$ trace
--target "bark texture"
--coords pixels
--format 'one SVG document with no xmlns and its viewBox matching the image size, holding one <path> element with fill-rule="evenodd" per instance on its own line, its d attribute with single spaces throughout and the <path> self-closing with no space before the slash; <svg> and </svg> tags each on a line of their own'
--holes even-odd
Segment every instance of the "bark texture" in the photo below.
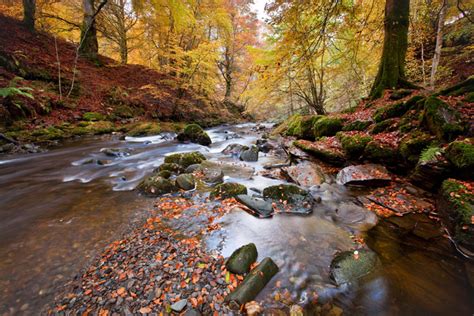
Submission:
<svg viewBox="0 0 474 316">
<path fill-rule="evenodd" d="M 83 0 L 83 7 L 84 15 L 83 22 L 81 28 L 81 39 L 79 51 L 80 55 L 84 57 L 88 58 L 92 60 L 97 60 L 98 54 L 98 49 L 97 30 L 95 20 L 97 15 L 103 7 L 107 2 L 106 0 L 103 0 L 96 9 L 95 6 L 95 0 Z"/>
<path fill-rule="evenodd" d="M 386 0 L 385 10 L 384 33 L 384 41 L 382 57 L 379 66 L 379 70 L 370 94 L 371 98 L 376 98 L 380 97 L 385 89 L 394 89 L 406 87 L 413 87 L 413 85 L 409 84 L 405 77 L 405 61 L 408 43 L 409 13 L 410 0 Z"/>
<path fill-rule="evenodd" d="M 23 0 L 23 2 L 24 16 L 23 21 L 27 28 L 32 31 L 35 29 L 35 21 L 36 5 L 36 1 L 34 0 Z"/>
</svg>

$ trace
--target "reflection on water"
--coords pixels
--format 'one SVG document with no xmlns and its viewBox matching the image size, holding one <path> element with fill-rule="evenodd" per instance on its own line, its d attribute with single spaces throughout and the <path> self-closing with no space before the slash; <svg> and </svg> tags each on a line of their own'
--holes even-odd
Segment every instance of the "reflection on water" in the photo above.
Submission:
<svg viewBox="0 0 474 316">
<path fill-rule="evenodd" d="M 120 236 L 132 223 L 139 223 L 152 207 L 153 200 L 144 198 L 131 191 L 142 178 L 163 162 L 164 156 L 176 152 L 199 150 L 211 161 L 227 162 L 239 166 L 251 167 L 256 173 L 263 170 L 263 165 L 284 162 L 285 158 L 262 154 L 256 163 L 243 163 L 231 157 L 224 157 L 220 153 L 230 142 L 249 146 L 260 136 L 252 130 L 253 124 L 243 124 L 235 126 L 224 126 L 208 131 L 214 143 L 209 147 L 192 144 L 180 144 L 172 140 L 172 134 L 136 138 L 128 137 L 124 140 L 110 138 L 88 139 L 67 143 L 60 148 L 36 155 L 0 157 L 0 313 L 32 314 L 51 301 L 54 290 L 74 275 L 110 241 Z M 271 256 L 282 269 L 259 297 L 263 299 L 274 293 L 276 282 L 289 289 L 293 299 L 304 305 L 316 291 L 321 301 L 332 299 L 349 314 L 377 315 L 444 314 L 466 315 L 473 311 L 472 300 L 473 294 L 465 273 L 468 263 L 455 256 L 449 244 L 438 250 L 419 244 L 408 244 L 382 222 L 369 232 L 368 244 L 380 256 L 382 267 L 364 279 L 359 286 L 337 288 L 329 277 L 329 266 L 335 252 L 353 249 L 355 245 L 353 236 L 362 234 L 377 223 L 376 217 L 358 205 L 355 197 L 359 194 L 333 183 L 332 177 L 326 176 L 328 182 L 311 188 L 311 193 L 322 200 L 311 215 L 305 217 L 277 215 L 270 219 L 258 219 L 242 211 L 234 211 L 220 219 L 223 229 L 215 232 L 205 241 L 210 250 L 219 250 L 227 257 L 235 248 L 253 241 L 257 246 L 260 258 Z M 253 195 L 267 186 L 284 182 L 255 175 L 250 178 L 244 174 L 230 173 L 224 180 L 245 184 Z M 122 157 L 111 157 L 100 151 L 104 148 L 125 148 L 129 154 Z"/>
</svg>

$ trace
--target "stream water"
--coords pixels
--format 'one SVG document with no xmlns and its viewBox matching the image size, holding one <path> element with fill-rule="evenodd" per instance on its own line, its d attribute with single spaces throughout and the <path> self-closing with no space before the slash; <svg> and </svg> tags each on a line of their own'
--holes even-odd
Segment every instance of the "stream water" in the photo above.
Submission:
<svg viewBox="0 0 474 316">
<path fill-rule="evenodd" d="M 154 200 L 140 196 L 133 189 L 142 178 L 163 162 L 164 156 L 168 153 L 199 150 L 211 160 L 237 163 L 237 159 L 220 153 L 230 143 L 253 144 L 260 136 L 253 123 L 233 126 L 221 126 L 208 131 L 213 141 L 210 147 L 177 143 L 171 134 L 121 140 L 113 137 L 83 139 L 66 143 L 45 153 L 0 158 L 0 314 L 38 314 L 45 304 L 49 304 L 58 288 L 77 273 L 108 243 L 148 215 Z M 261 299 L 273 297 L 278 290 L 275 285 L 277 279 L 294 300 L 304 305 L 317 293 L 320 301 L 332 299 L 348 314 L 376 315 L 472 315 L 474 311 L 474 292 L 468 280 L 467 271 L 473 271 L 472 263 L 458 256 L 448 242 L 428 247 L 414 237 L 399 234 L 386 222 L 381 222 L 366 235 L 367 230 L 376 224 L 376 216 L 358 206 L 356 198 L 360 192 L 350 190 L 336 184 L 331 176 L 326 175 L 326 183 L 311 189 L 312 194 L 322 198 L 322 202 L 310 216 L 277 215 L 270 219 L 259 219 L 241 211 L 232 212 L 219 219 L 223 229 L 216 231 L 204 241 L 210 251 L 218 251 L 227 256 L 238 247 L 251 241 L 257 245 L 260 259 L 269 255 L 277 262 L 281 271 L 260 295 Z M 364 234 L 370 247 L 379 255 L 381 267 L 354 287 L 337 288 L 329 277 L 329 265 L 336 252 L 353 249 L 354 245 L 352 237 L 357 234 Z M 284 158 L 273 155 L 262 155 L 258 162 L 244 164 L 255 169 L 255 174 L 250 178 L 243 176 L 225 177 L 225 181 L 237 181 L 257 190 L 284 182 L 256 175 L 267 163 L 282 163 Z M 111 159 L 99 150 L 103 148 L 127 148 L 131 155 Z"/>
</svg>

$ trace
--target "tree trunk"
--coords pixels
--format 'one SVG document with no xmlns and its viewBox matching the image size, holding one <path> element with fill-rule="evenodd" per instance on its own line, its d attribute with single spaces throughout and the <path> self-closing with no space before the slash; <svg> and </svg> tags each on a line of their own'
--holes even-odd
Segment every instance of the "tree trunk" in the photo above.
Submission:
<svg viewBox="0 0 474 316">
<path fill-rule="evenodd" d="M 30 31 L 34 31 L 35 27 L 35 19 L 36 5 L 36 1 L 34 0 L 23 0 L 23 4 L 24 14 L 23 22 Z"/>
<path fill-rule="evenodd" d="M 444 22 L 445 22 L 445 15 L 447 7 L 447 2 L 448 1 L 444 0 L 438 17 L 438 24 L 437 31 L 435 48 L 435 52 L 433 58 L 431 71 L 430 82 L 430 89 L 434 89 L 436 78 L 436 74 L 440 59 L 441 55 L 442 42 Z"/>
<path fill-rule="evenodd" d="M 97 31 L 95 21 L 96 16 L 107 2 L 107 0 L 103 0 L 100 4 L 96 10 L 95 7 L 95 0 L 83 0 L 83 6 L 84 16 L 82 25 L 81 30 L 81 38 L 79 51 L 80 55 L 90 59 L 97 62 L 98 52 L 98 48 Z"/>
<path fill-rule="evenodd" d="M 126 65 L 128 62 L 128 49 L 127 40 L 125 36 L 120 42 L 120 53 L 121 63 L 122 65 Z"/>
<path fill-rule="evenodd" d="M 405 87 L 414 87 L 405 79 L 405 60 L 408 44 L 409 12 L 410 0 L 386 0 L 385 10 L 384 33 L 384 42 L 382 55 L 377 76 L 371 90 L 370 97 L 375 98 L 380 97 L 385 89 L 395 89 Z"/>
</svg>

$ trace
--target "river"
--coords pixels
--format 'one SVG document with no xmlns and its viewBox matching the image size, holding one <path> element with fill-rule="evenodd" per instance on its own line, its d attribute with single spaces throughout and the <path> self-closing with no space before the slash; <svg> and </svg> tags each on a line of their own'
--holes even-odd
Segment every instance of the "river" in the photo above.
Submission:
<svg viewBox="0 0 474 316">
<path fill-rule="evenodd" d="M 0 157 L 0 314 L 36 314 L 52 301 L 54 295 L 66 281 L 75 276 L 108 243 L 142 221 L 153 207 L 153 199 L 142 197 L 133 190 L 140 180 L 162 162 L 167 153 L 200 150 L 209 160 L 235 162 L 235 158 L 224 156 L 221 152 L 229 143 L 251 144 L 261 136 L 252 123 L 232 126 L 222 126 L 208 130 L 213 142 L 210 147 L 176 143 L 171 133 L 148 137 L 121 139 L 117 136 L 81 139 L 67 142 L 44 153 Z M 378 315 L 410 315 L 414 314 L 471 315 L 473 311 L 473 290 L 468 281 L 466 271 L 472 269 L 472 263 L 459 257 L 449 243 L 427 248 L 423 244 L 396 233 L 384 220 L 367 234 L 367 243 L 381 258 L 382 266 L 359 286 L 352 288 L 337 288 L 329 277 L 329 265 L 336 251 L 350 250 L 353 245 L 351 235 L 365 231 L 364 225 L 372 221 L 372 217 L 364 213 L 345 212 L 334 214 L 341 205 L 353 205 L 358 193 L 335 184 L 332 176 L 326 174 L 326 183 L 311 190 L 323 198 L 320 207 L 309 216 L 275 216 L 271 219 L 258 219 L 244 212 L 232 212 L 219 220 L 223 228 L 213 234 L 205 241 L 209 251 L 218 251 L 227 256 L 236 248 L 248 242 L 255 242 L 261 257 L 268 256 L 273 257 L 280 267 L 279 279 L 289 291 L 293 299 L 303 304 L 309 300 L 312 293 L 317 292 L 321 299 L 335 299 L 338 305 L 351 314 Z M 250 179 L 226 177 L 224 181 L 237 181 L 257 190 L 283 181 L 255 175 Z M 258 162 L 245 164 L 259 172 L 264 164 L 284 162 L 279 156 L 263 155 Z M 117 158 L 107 157 L 101 152 L 101 148 L 127 148 L 131 155 Z M 266 290 L 260 298 L 272 296 L 271 290 Z"/>
</svg>

